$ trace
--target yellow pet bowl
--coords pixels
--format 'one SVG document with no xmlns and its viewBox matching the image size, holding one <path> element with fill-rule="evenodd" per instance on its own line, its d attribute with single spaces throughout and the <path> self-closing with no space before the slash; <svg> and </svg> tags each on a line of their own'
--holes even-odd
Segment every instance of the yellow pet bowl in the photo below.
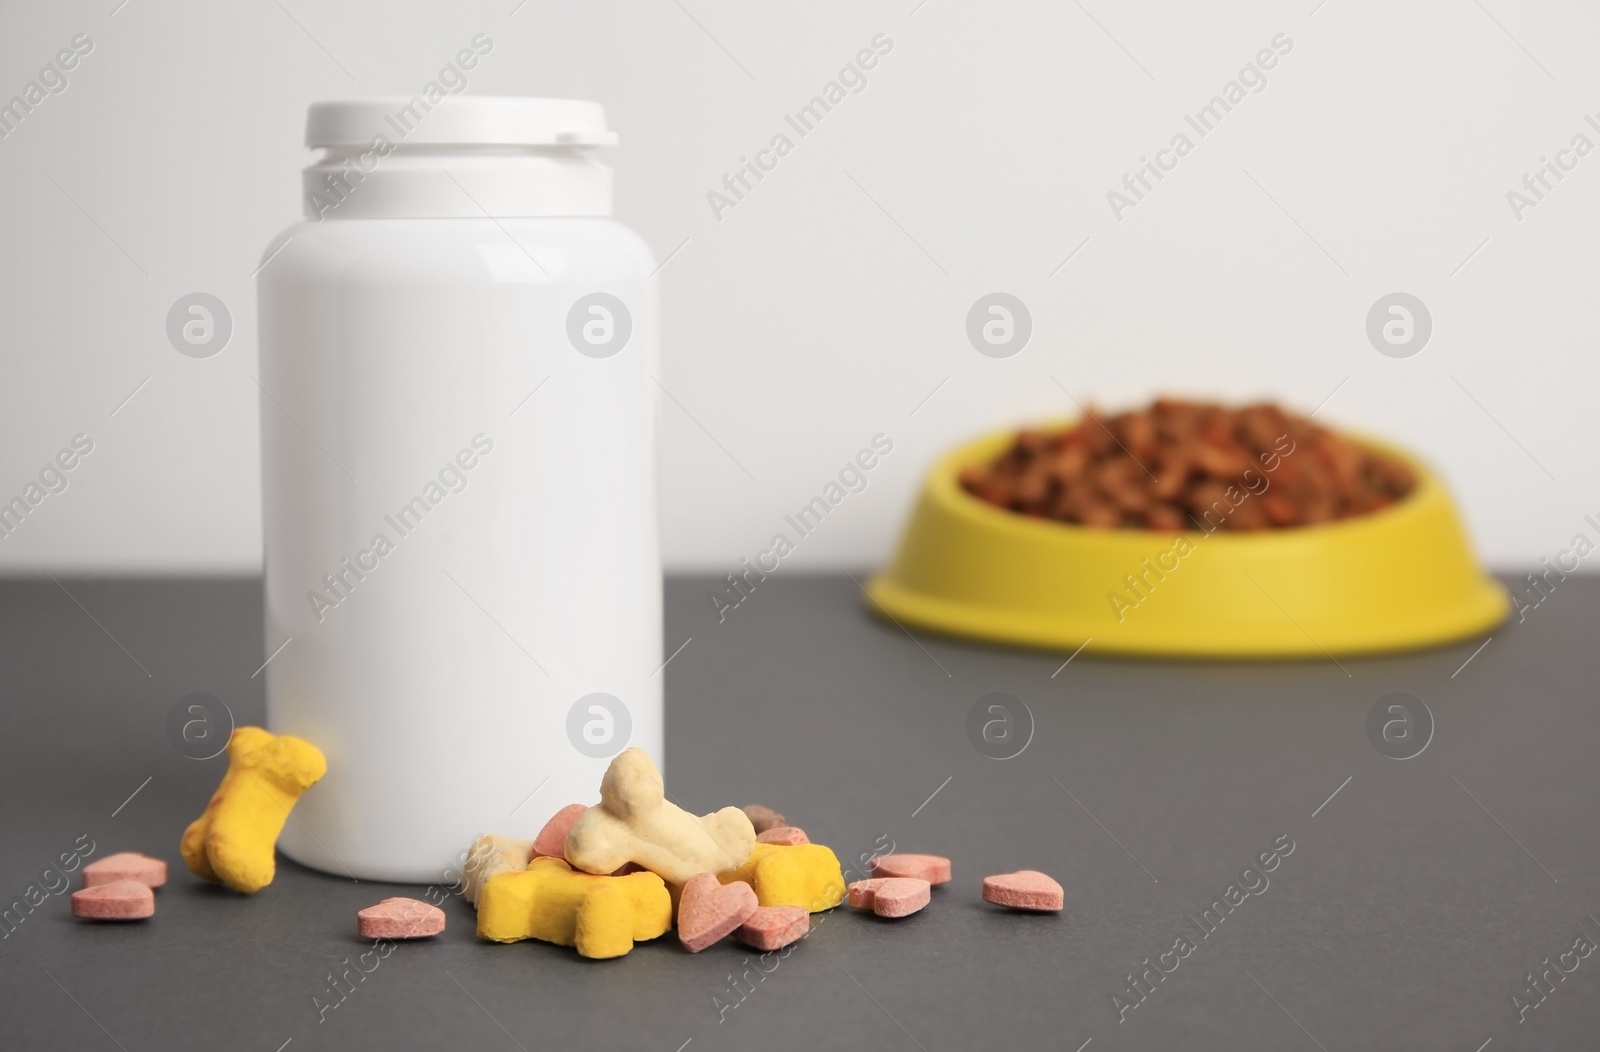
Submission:
<svg viewBox="0 0 1600 1052">
<path fill-rule="evenodd" d="M 1406 499 L 1377 513 L 1324 525 L 1246 532 L 1184 533 L 1083 527 L 1024 516 L 994 507 L 968 494 L 957 482 L 961 467 L 990 462 L 1012 439 L 1009 430 L 963 446 L 940 460 L 929 477 L 892 563 L 867 586 L 872 605 L 901 623 L 954 635 L 1019 645 L 1113 653 L 1213 657 L 1296 657 L 1400 650 L 1438 644 L 1479 633 L 1499 623 L 1509 611 L 1506 591 L 1478 568 L 1445 489 L 1411 457 L 1372 441 L 1363 444 L 1405 461 L 1417 473 L 1417 487 Z"/>
</svg>

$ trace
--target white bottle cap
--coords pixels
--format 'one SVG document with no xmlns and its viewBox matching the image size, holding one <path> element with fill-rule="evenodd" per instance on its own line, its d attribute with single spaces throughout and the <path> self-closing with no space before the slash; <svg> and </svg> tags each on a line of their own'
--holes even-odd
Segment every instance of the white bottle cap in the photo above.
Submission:
<svg viewBox="0 0 1600 1052">
<path fill-rule="evenodd" d="M 591 101 L 541 98 L 450 96 L 431 104 L 421 97 L 392 96 L 358 100 L 325 101 L 312 104 L 308 112 L 306 138 L 307 147 L 366 146 L 380 133 L 398 144 L 427 145 L 603 146 L 617 144 L 616 134 L 607 130 L 602 105 Z"/>
<path fill-rule="evenodd" d="M 417 95 L 313 103 L 308 111 L 306 145 L 327 151 L 322 159 L 304 170 L 305 212 L 312 219 L 443 218 L 562 216 L 607 216 L 612 210 L 611 171 L 585 154 L 589 148 L 616 144 L 617 136 L 608 130 L 600 104 L 581 100 L 503 97 L 450 96 L 431 102 Z"/>
</svg>

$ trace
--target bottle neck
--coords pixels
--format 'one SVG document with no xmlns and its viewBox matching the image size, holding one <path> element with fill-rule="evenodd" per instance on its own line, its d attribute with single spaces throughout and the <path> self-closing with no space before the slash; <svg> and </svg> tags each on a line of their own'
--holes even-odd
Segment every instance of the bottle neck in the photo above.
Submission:
<svg viewBox="0 0 1600 1052">
<path fill-rule="evenodd" d="M 608 216 L 612 214 L 612 174 L 610 168 L 590 159 L 583 148 L 559 146 L 396 145 L 380 135 L 370 145 L 326 147 L 323 158 L 302 171 L 305 216 L 317 220 L 396 218 L 497 218 L 555 216 Z"/>
</svg>

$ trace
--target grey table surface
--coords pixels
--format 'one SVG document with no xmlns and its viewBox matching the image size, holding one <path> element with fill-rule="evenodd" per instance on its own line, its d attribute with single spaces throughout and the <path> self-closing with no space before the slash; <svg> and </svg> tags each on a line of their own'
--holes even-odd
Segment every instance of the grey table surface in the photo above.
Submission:
<svg viewBox="0 0 1600 1052">
<path fill-rule="evenodd" d="M 1212 1048 L 1482 1050 L 1600 1047 L 1600 957 L 1570 954 L 1576 939 L 1600 939 L 1600 838 L 1595 831 L 1599 582 L 1573 578 L 1527 616 L 1483 640 L 1397 657 L 1258 664 L 1140 662 L 1007 650 L 912 634 L 864 614 L 854 583 L 843 575 L 772 578 L 718 623 L 700 579 L 669 581 L 666 646 L 693 639 L 667 668 L 667 780 L 675 796 L 693 810 L 761 800 L 780 808 L 848 863 L 886 844 L 950 855 L 957 876 L 920 915 L 895 923 L 836 909 L 787 958 L 766 960 L 729 942 L 692 957 L 666 937 L 613 962 L 588 962 L 549 944 L 485 945 L 474 940 L 470 907 L 455 899 L 444 936 L 363 960 L 353 912 L 403 888 L 325 876 L 281 859 L 277 882 L 251 899 L 204 886 L 177 864 L 176 838 L 206 800 L 225 763 L 179 756 L 165 736 L 168 707 L 191 690 L 221 696 L 243 723 L 262 716 L 259 584 L 253 580 L 16 581 L 0 584 L 1 899 L 11 904 L 84 835 L 103 853 L 143 848 L 176 863 L 153 920 L 119 927 L 73 921 L 65 893 L 52 895 L 0 941 L 0 1047 L 7 1049 L 639 1049 L 1085 1049 Z M 1368 710 L 1395 691 L 1423 700 L 1436 726 L 1427 749 L 1405 761 L 1382 754 L 1367 735 Z M 1023 867 L 1054 873 L 1069 893 L 1061 915 L 1008 914 L 980 901 L 981 876 Z M 1026 750 L 1005 760 L 983 754 L 966 731 L 973 705 L 996 691 L 1023 701 L 1035 726 Z M 1190 919 L 1246 882 L 1254 889 L 1209 936 Z M 1170 967 L 1126 1013 L 1116 1005 L 1147 960 Z M 1539 1005 L 1521 1014 L 1512 999 L 1553 965 Z M 1290 841 L 1294 846 L 1262 880 L 1249 866 Z M 330 1011 L 328 975 L 349 970 L 350 986 Z M 1162 956 L 1182 935 L 1194 941 L 1186 957 Z"/>
</svg>

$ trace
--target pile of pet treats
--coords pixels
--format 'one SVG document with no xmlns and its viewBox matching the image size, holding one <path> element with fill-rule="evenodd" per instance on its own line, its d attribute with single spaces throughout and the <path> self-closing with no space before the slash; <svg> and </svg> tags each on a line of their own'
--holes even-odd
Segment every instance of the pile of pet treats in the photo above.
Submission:
<svg viewBox="0 0 1600 1052">
<path fill-rule="evenodd" d="M 531 842 L 487 834 L 471 844 L 464 870 L 464 895 L 477 908 L 477 935 L 500 944 L 532 938 L 575 948 L 585 958 L 613 958 L 674 929 L 683 948 L 696 953 L 730 936 L 761 952 L 782 949 L 809 934 L 811 915 L 846 902 L 881 917 L 904 918 L 930 905 L 932 887 L 951 881 L 951 860 L 931 854 L 885 854 L 871 859 L 872 877 L 846 884 L 836 854 L 766 807 L 727 807 L 707 816 L 694 816 L 667 800 L 660 772 L 644 751 L 632 747 L 617 755 L 602 778 L 598 805 L 571 804 L 558 811 Z M 229 768 L 206 810 L 184 833 L 180 851 L 191 873 L 245 893 L 256 892 L 273 880 L 275 844 L 298 796 L 327 771 L 321 750 L 300 739 L 242 726 L 229 739 Z M 85 868 L 86 887 L 72 895 L 73 915 L 93 920 L 137 920 L 154 915 L 153 888 L 165 882 L 165 862 L 125 852 Z M 400 939 L 435 936 L 445 929 L 446 913 L 422 900 L 395 896 L 358 912 L 358 929 L 365 938 Z M 986 901 L 1021 911 L 1058 912 L 1063 908 L 1063 888 L 1043 872 L 1022 871 L 985 878 L 981 894 Z"/>
</svg>

